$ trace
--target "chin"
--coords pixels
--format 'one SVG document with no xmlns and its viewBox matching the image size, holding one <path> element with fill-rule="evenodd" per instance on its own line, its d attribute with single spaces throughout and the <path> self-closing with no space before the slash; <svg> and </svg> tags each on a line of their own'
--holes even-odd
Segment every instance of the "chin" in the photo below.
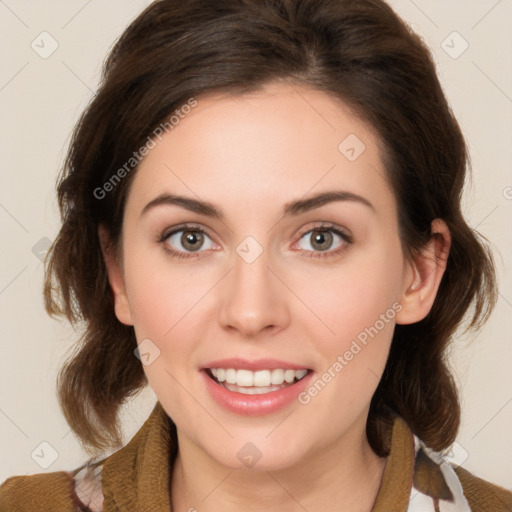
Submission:
<svg viewBox="0 0 512 512">
<path fill-rule="evenodd" d="M 264 437 L 269 434 L 267 428 L 264 434 L 259 433 L 252 435 L 241 435 L 222 443 L 211 444 L 211 440 L 200 448 L 219 464 L 231 470 L 258 472 L 286 470 L 299 464 L 308 455 L 305 447 L 306 439 L 301 440 L 292 438 L 293 433 L 277 436 L 274 440 Z M 285 444 L 282 439 L 288 439 Z"/>
</svg>

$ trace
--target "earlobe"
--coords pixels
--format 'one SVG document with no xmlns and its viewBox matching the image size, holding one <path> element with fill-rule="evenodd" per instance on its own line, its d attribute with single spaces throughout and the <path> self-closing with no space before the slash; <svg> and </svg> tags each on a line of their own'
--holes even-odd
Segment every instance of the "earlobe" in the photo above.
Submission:
<svg viewBox="0 0 512 512">
<path fill-rule="evenodd" d="M 99 225 L 98 232 L 103 258 L 107 271 L 109 283 L 114 296 L 115 312 L 116 316 L 120 322 L 126 325 L 133 325 L 132 317 L 125 286 L 123 271 L 120 265 L 108 232 L 105 226 Z"/>
<path fill-rule="evenodd" d="M 431 238 L 420 253 L 413 255 L 409 260 L 405 262 L 402 295 L 400 302 L 403 309 L 397 314 L 396 319 L 397 324 L 409 324 L 417 322 L 426 317 L 432 307 L 447 265 L 451 241 L 450 232 L 445 222 L 441 219 L 435 219 L 431 225 Z"/>
</svg>

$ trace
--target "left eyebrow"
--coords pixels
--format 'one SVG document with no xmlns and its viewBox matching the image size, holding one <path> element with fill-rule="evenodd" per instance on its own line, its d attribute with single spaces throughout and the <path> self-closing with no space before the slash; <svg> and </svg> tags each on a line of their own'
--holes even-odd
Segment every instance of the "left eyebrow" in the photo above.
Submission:
<svg viewBox="0 0 512 512">
<path fill-rule="evenodd" d="M 339 190 L 322 192 L 308 198 L 298 200 L 287 203 L 284 206 L 284 216 L 295 216 L 320 207 L 326 204 L 337 201 L 350 201 L 359 203 L 365 205 L 375 212 L 375 208 L 372 203 L 365 198 L 357 194 L 351 192 Z"/>
<path fill-rule="evenodd" d="M 335 201 L 348 201 L 363 204 L 375 212 L 375 207 L 366 198 L 348 191 L 335 190 L 331 191 L 322 192 L 308 198 L 296 200 L 284 204 L 283 213 L 284 217 L 291 216 L 296 216 Z M 167 193 L 163 193 L 148 203 L 141 212 L 141 216 L 151 209 L 163 205 L 175 205 L 196 213 L 217 219 L 224 219 L 224 215 L 221 209 L 209 202 L 203 201 L 188 197 Z"/>
</svg>

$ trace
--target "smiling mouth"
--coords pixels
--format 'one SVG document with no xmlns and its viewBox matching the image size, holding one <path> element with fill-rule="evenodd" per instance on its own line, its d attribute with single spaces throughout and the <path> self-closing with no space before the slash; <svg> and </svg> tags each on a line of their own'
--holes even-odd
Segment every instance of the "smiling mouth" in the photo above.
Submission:
<svg viewBox="0 0 512 512">
<path fill-rule="evenodd" d="M 270 393 L 284 388 L 289 387 L 303 379 L 312 370 L 306 369 L 295 370 L 289 369 L 278 369 L 253 371 L 244 369 L 222 368 L 207 368 L 206 372 L 211 379 L 221 386 L 230 391 L 250 395 Z"/>
</svg>

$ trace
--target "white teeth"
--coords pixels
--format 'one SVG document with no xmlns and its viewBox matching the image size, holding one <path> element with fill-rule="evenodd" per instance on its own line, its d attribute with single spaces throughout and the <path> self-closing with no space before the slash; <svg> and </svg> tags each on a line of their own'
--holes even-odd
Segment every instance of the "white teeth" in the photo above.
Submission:
<svg viewBox="0 0 512 512">
<path fill-rule="evenodd" d="M 258 371 L 254 372 L 253 377 L 253 385 L 256 387 L 266 387 L 270 386 L 271 382 L 271 372 L 268 370 L 260 370 L 262 371 Z"/>
<path fill-rule="evenodd" d="M 293 382 L 293 381 L 295 377 L 295 371 L 293 370 L 286 370 L 284 373 L 284 380 L 289 383 Z"/>
<path fill-rule="evenodd" d="M 236 371 L 236 384 L 239 386 L 253 387 L 253 377 L 254 375 L 252 371 L 246 370 L 244 369 L 240 369 Z"/>
<path fill-rule="evenodd" d="M 223 384 L 224 387 L 230 391 L 239 393 L 252 395 L 259 394 L 263 394 L 278 390 L 286 386 L 279 386 L 277 385 L 265 387 L 244 387 L 231 384 Z"/>
<path fill-rule="evenodd" d="M 230 384 L 235 384 L 236 382 L 236 370 L 232 369 L 226 369 L 225 372 L 226 382 Z"/>
<path fill-rule="evenodd" d="M 226 369 L 220 368 L 210 368 L 211 374 L 215 377 L 217 381 L 221 383 L 225 382 L 225 386 L 230 390 L 230 385 L 248 388 L 272 388 L 276 386 L 280 386 L 285 382 L 290 384 L 297 380 L 301 380 L 307 373 L 306 369 L 297 370 L 287 369 L 260 370 L 255 372 L 245 369 L 240 369 L 236 370 L 231 368 Z M 255 393 L 259 393 L 260 390 L 255 389 Z M 269 391 L 260 391 L 264 393 Z M 250 395 L 249 390 L 246 390 Z"/>
<path fill-rule="evenodd" d="M 276 385 L 282 384 L 284 381 L 284 370 L 280 369 L 273 369 L 271 375 L 271 384 Z"/>
</svg>

